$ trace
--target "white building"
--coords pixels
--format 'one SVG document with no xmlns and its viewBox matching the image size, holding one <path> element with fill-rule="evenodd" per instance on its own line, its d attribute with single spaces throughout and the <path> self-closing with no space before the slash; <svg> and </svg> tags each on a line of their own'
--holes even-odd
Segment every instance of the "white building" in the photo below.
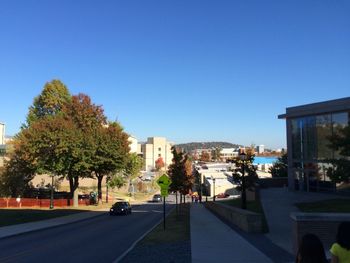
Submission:
<svg viewBox="0 0 350 263">
<path fill-rule="evenodd" d="M 138 154 L 142 152 L 139 150 L 139 146 L 138 141 L 134 136 L 129 136 L 128 140 L 130 143 L 129 148 L 130 146 L 130 153 L 136 153 Z"/>
<path fill-rule="evenodd" d="M 173 155 L 171 151 L 172 143 L 168 142 L 165 137 L 148 137 L 147 142 L 141 145 L 141 150 L 145 163 L 145 170 L 148 171 L 155 169 L 155 162 L 160 158 L 164 159 L 163 160 L 165 165 L 165 169 L 172 163 Z"/>
<path fill-rule="evenodd" d="M 234 148 L 223 148 L 220 153 L 220 157 L 224 160 L 230 159 L 238 156 L 238 149 Z"/>
</svg>

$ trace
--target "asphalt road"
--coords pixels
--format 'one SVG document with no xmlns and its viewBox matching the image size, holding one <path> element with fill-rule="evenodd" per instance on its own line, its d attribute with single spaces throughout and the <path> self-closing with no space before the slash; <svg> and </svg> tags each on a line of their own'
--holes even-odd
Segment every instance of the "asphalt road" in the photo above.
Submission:
<svg viewBox="0 0 350 263">
<path fill-rule="evenodd" d="M 110 216 L 106 213 L 101 213 L 101 215 L 91 219 L 57 227 L 2 239 L 0 239 L 0 263 L 14 262 L 18 263 L 25 262 L 48 262 L 52 263 L 57 262 L 61 263 L 76 262 L 74 263 L 82 262 L 86 263 L 91 262 L 97 263 L 104 262 L 113 262 L 121 255 L 141 236 L 163 217 L 163 207 L 162 203 L 155 204 L 152 203 L 143 205 L 133 206 L 133 214 L 126 216 Z M 169 210 L 172 205 L 168 204 L 166 208 Z"/>
</svg>

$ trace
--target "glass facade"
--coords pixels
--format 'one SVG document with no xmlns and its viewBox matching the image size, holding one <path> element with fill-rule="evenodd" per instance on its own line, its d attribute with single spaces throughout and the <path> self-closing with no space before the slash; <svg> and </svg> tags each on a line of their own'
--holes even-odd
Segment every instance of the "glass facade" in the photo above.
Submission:
<svg viewBox="0 0 350 263">
<path fill-rule="evenodd" d="M 334 191 L 336 186 L 330 180 L 327 176 L 326 171 L 330 164 L 326 162 L 327 159 L 338 158 L 340 154 L 329 147 L 330 144 L 329 137 L 348 125 L 350 120 L 349 116 L 350 112 L 340 112 L 338 113 L 331 113 L 320 115 L 316 115 L 289 119 L 291 130 L 291 141 L 292 151 L 291 155 L 293 164 L 292 171 L 295 183 L 295 190 L 312 191 Z"/>
</svg>

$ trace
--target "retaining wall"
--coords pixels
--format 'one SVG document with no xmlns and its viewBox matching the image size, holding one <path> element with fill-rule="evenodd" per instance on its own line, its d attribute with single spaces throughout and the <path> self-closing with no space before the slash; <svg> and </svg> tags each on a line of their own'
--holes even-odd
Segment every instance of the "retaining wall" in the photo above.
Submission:
<svg viewBox="0 0 350 263">
<path fill-rule="evenodd" d="M 253 233 L 263 233 L 263 220 L 262 215 L 249 211 L 223 204 L 216 202 L 205 202 L 204 204 L 206 208 L 207 208 L 215 214 L 222 218 L 229 223 L 234 225 L 246 232 Z"/>
</svg>

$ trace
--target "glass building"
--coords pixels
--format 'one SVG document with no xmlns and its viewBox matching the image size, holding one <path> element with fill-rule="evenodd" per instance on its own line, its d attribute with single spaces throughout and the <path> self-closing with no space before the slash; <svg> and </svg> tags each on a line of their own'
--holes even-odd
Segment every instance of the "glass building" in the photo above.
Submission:
<svg viewBox="0 0 350 263">
<path fill-rule="evenodd" d="M 340 155 L 329 147 L 329 137 L 350 124 L 350 97 L 340 99 L 305 105 L 295 107 L 287 108 L 286 113 L 278 116 L 278 119 L 286 119 L 288 158 L 288 181 L 289 189 L 293 190 L 308 191 L 350 191 L 350 187 L 344 183 L 340 184 L 333 183 L 327 175 L 326 170 L 330 165 L 326 159 L 340 158 Z"/>
</svg>

